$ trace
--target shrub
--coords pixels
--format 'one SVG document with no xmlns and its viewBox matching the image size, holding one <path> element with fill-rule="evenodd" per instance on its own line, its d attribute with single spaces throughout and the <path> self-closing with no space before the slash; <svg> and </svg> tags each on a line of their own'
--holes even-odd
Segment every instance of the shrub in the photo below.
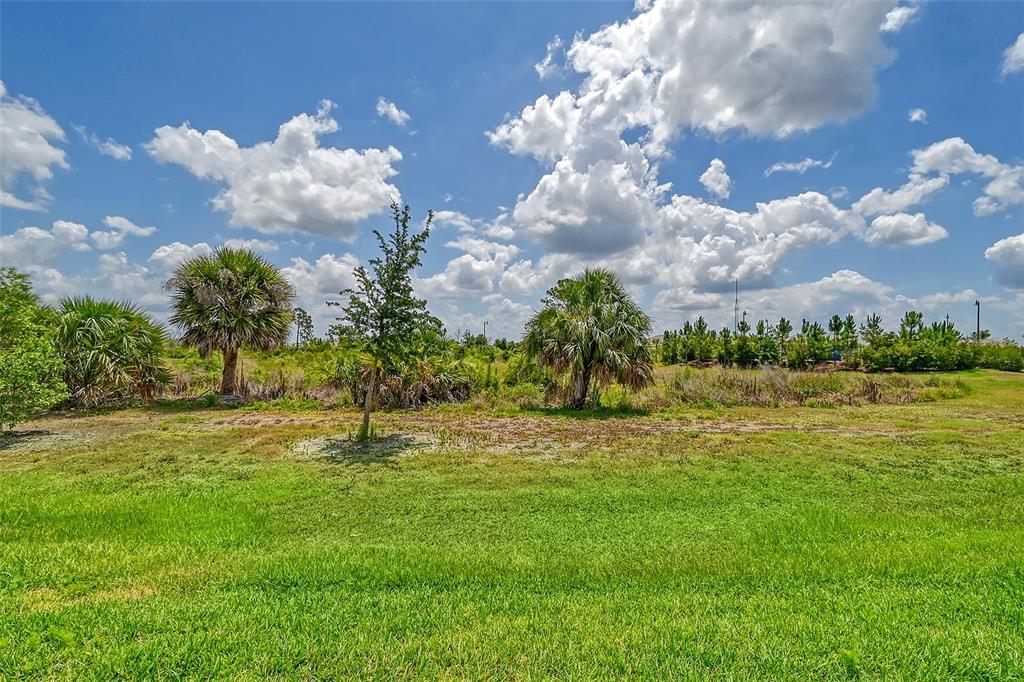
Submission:
<svg viewBox="0 0 1024 682">
<path fill-rule="evenodd" d="M 99 300 L 86 296 L 64 299 L 57 314 L 55 345 L 64 363 L 63 378 L 75 403 L 82 406 L 95 406 L 103 403 L 121 401 L 136 395 L 149 399 L 153 397 L 160 386 L 170 379 L 163 362 L 166 339 L 163 329 L 152 322 L 148 316 L 131 303 Z"/>
<path fill-rule="evenodd" d="M 11 268 L 0 268 L 0 430 L 11 429 L 19 422 L 58 403 L 66 397 L 67 389 L 60 377 L 64 367 L 52 344 L 52 332 L 48 323 L 49 311 L 39 306 L 27 277 Z"/>
</svg>

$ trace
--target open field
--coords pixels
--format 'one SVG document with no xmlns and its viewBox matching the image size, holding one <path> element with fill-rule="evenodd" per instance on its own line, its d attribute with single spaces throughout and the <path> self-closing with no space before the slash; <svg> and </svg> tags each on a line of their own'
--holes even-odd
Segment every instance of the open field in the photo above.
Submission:
<svg viewBox="0 0 1024 682">
<path fill-rule="evenodd" d="M 351 442 L 359 414 L 347 410 L 143 409 L 55 416 L 24 424 L 19 437 L 0 443 L 0 678 L 477 679 L 931 678 L 1014 679 L 1024 678 L 1024 375 L 981 371 L 958 375 L 970 389 L 964 396 L 917 404 L 840 407 L 674 408 L 649 414 L 626 411 L 571 416 L 557 411 L 500 411 L 453 405 L 379 415 L 382 439 L 365 447 Z"/>
</svg>

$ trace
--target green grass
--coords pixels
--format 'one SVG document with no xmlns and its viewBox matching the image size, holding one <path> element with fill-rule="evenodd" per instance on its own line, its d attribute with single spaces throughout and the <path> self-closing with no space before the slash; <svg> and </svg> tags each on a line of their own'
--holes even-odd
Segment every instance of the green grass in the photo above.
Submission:
<svg viewBox="0 0 1024 682">
<path fill-rule="evenodd" d="M 960 374 L 971 390 L 963 397 L 919 404 L 840 407 L 674 409 L 647 415 L 610 411 L 575 420 L 556 411 L 508 412 L 443 409 L 379 415 L 382 439 L 366 447 L 349 440 L 360 416 L 352 410 L 138 410 L 41 420 L 23 427 L 37 432 L 0 445 L 0 679 L 36 678 L 431 679 L 1021 679 L 1024 671 L 1024 376 L 991 371 Z"/>
</svg>

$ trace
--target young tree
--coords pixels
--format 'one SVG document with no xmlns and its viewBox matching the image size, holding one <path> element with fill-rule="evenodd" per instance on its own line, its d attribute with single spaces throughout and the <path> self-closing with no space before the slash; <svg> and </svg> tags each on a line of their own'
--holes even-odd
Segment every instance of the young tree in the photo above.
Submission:
<svg viewBox="0 0 1024 682">
<path fill-rule="evenodd" d="M 386 237 L 374 229 L 381 255 L 369 261 L 373 274 L 361 265 L 355 270 L 356 288 L 340 292 L 349 299 L 345 303 L 329 302 L 343 307 L 343 315 L 337 319 L 349 328 L 362 345 L 369 359 L 362 422 L 357 438 L 364 441 L 370 434 L 370 416 L 378 373 L 381 368 L 401 363 L 422 326 L 440 327 L 439 321 L 428 313 L 425 300 L 414 297 L 411 272 L 420 265 L 434 214 L 429 211 L 423 230 L 413 235 L 410 229 L 411 218 L 410 207 L 391 203 L 394 230 Z"/>
<path fill-rule="evenodd" d="M 221 395 L 230 395 L 236 392 L 237 365 L 240 349 L 269 350 L 283 345 L 288 336 L 292 318 L 293 287 L 276 267 L 252 251 L 220 247 L 212 254 L 190 258 L 181 263 L 164 286 L 172 295 L 170 322 L 183 330 L 181 341 L 184 345 L 196 347 L 203 358 L 218 350 L 223 354 Z"/>
<path fill-rule="evenodd" d="M 587 269 L 578 277 L 561 280 L 549 290 L 542 302 L 544 307 L 527 322 L 524 341 L 525 349 L 541 364 L 560 374 L 568 371 L 570 377 L 566 405 L 575 409 L 583 408 L 588 402 L 592 381 L 603 385 L 614 379 L 630 389 L 637 390 L 653 382 L 653 367 L 648 342 L 651 331 L 651 320 L 637 305 L 615 274 L 604 269 Z"/>
<path fill-rule="evenodd" d="M 786 362 L 787 355 L 786 352 L 786 345 L 793 328 L 792 323 L 783 316 L 775 327 L 775 332 L 777 337 L 780 353 L 780 357 L 783 362 Z"/>
<path fill-rule="evenodd" d="M 312 318 L 302 307 L 297 307 L 292 310 L 294 323 L 296 328 L 296 339 L 295 343 L 296 347 L 307 343 L 313 339 L 314 329 Z"/>
<path fill-rule="evenodd" d="M 52 325 L 47 323 L 48 311 L 39 306 L 27 276 L 9 267 L 0 268 L 0 431 L 10 430 L 19 422 L 58 403 L 66 397 L 68 391 L 61 378 L 63 365 L 52 344 Z"/>
</svg>

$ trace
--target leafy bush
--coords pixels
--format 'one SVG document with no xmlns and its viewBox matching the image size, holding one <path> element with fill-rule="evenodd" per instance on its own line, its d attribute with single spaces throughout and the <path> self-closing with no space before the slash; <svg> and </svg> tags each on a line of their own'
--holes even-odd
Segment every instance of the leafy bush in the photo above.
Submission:
<svg viewBox="0 0 1024 682">
<path fill-rule="evenodd" d="M 0 268 L 0 430 L 11 429 L 19 422 L 58 403 L 66 397 L 67 389 L 61 378 L 63 365 L 52 344 L 52 334 L 45 322 L 50 312 L 39 306 L 27 276 L 16 272 L 13 268 Z"/>
</svg>

